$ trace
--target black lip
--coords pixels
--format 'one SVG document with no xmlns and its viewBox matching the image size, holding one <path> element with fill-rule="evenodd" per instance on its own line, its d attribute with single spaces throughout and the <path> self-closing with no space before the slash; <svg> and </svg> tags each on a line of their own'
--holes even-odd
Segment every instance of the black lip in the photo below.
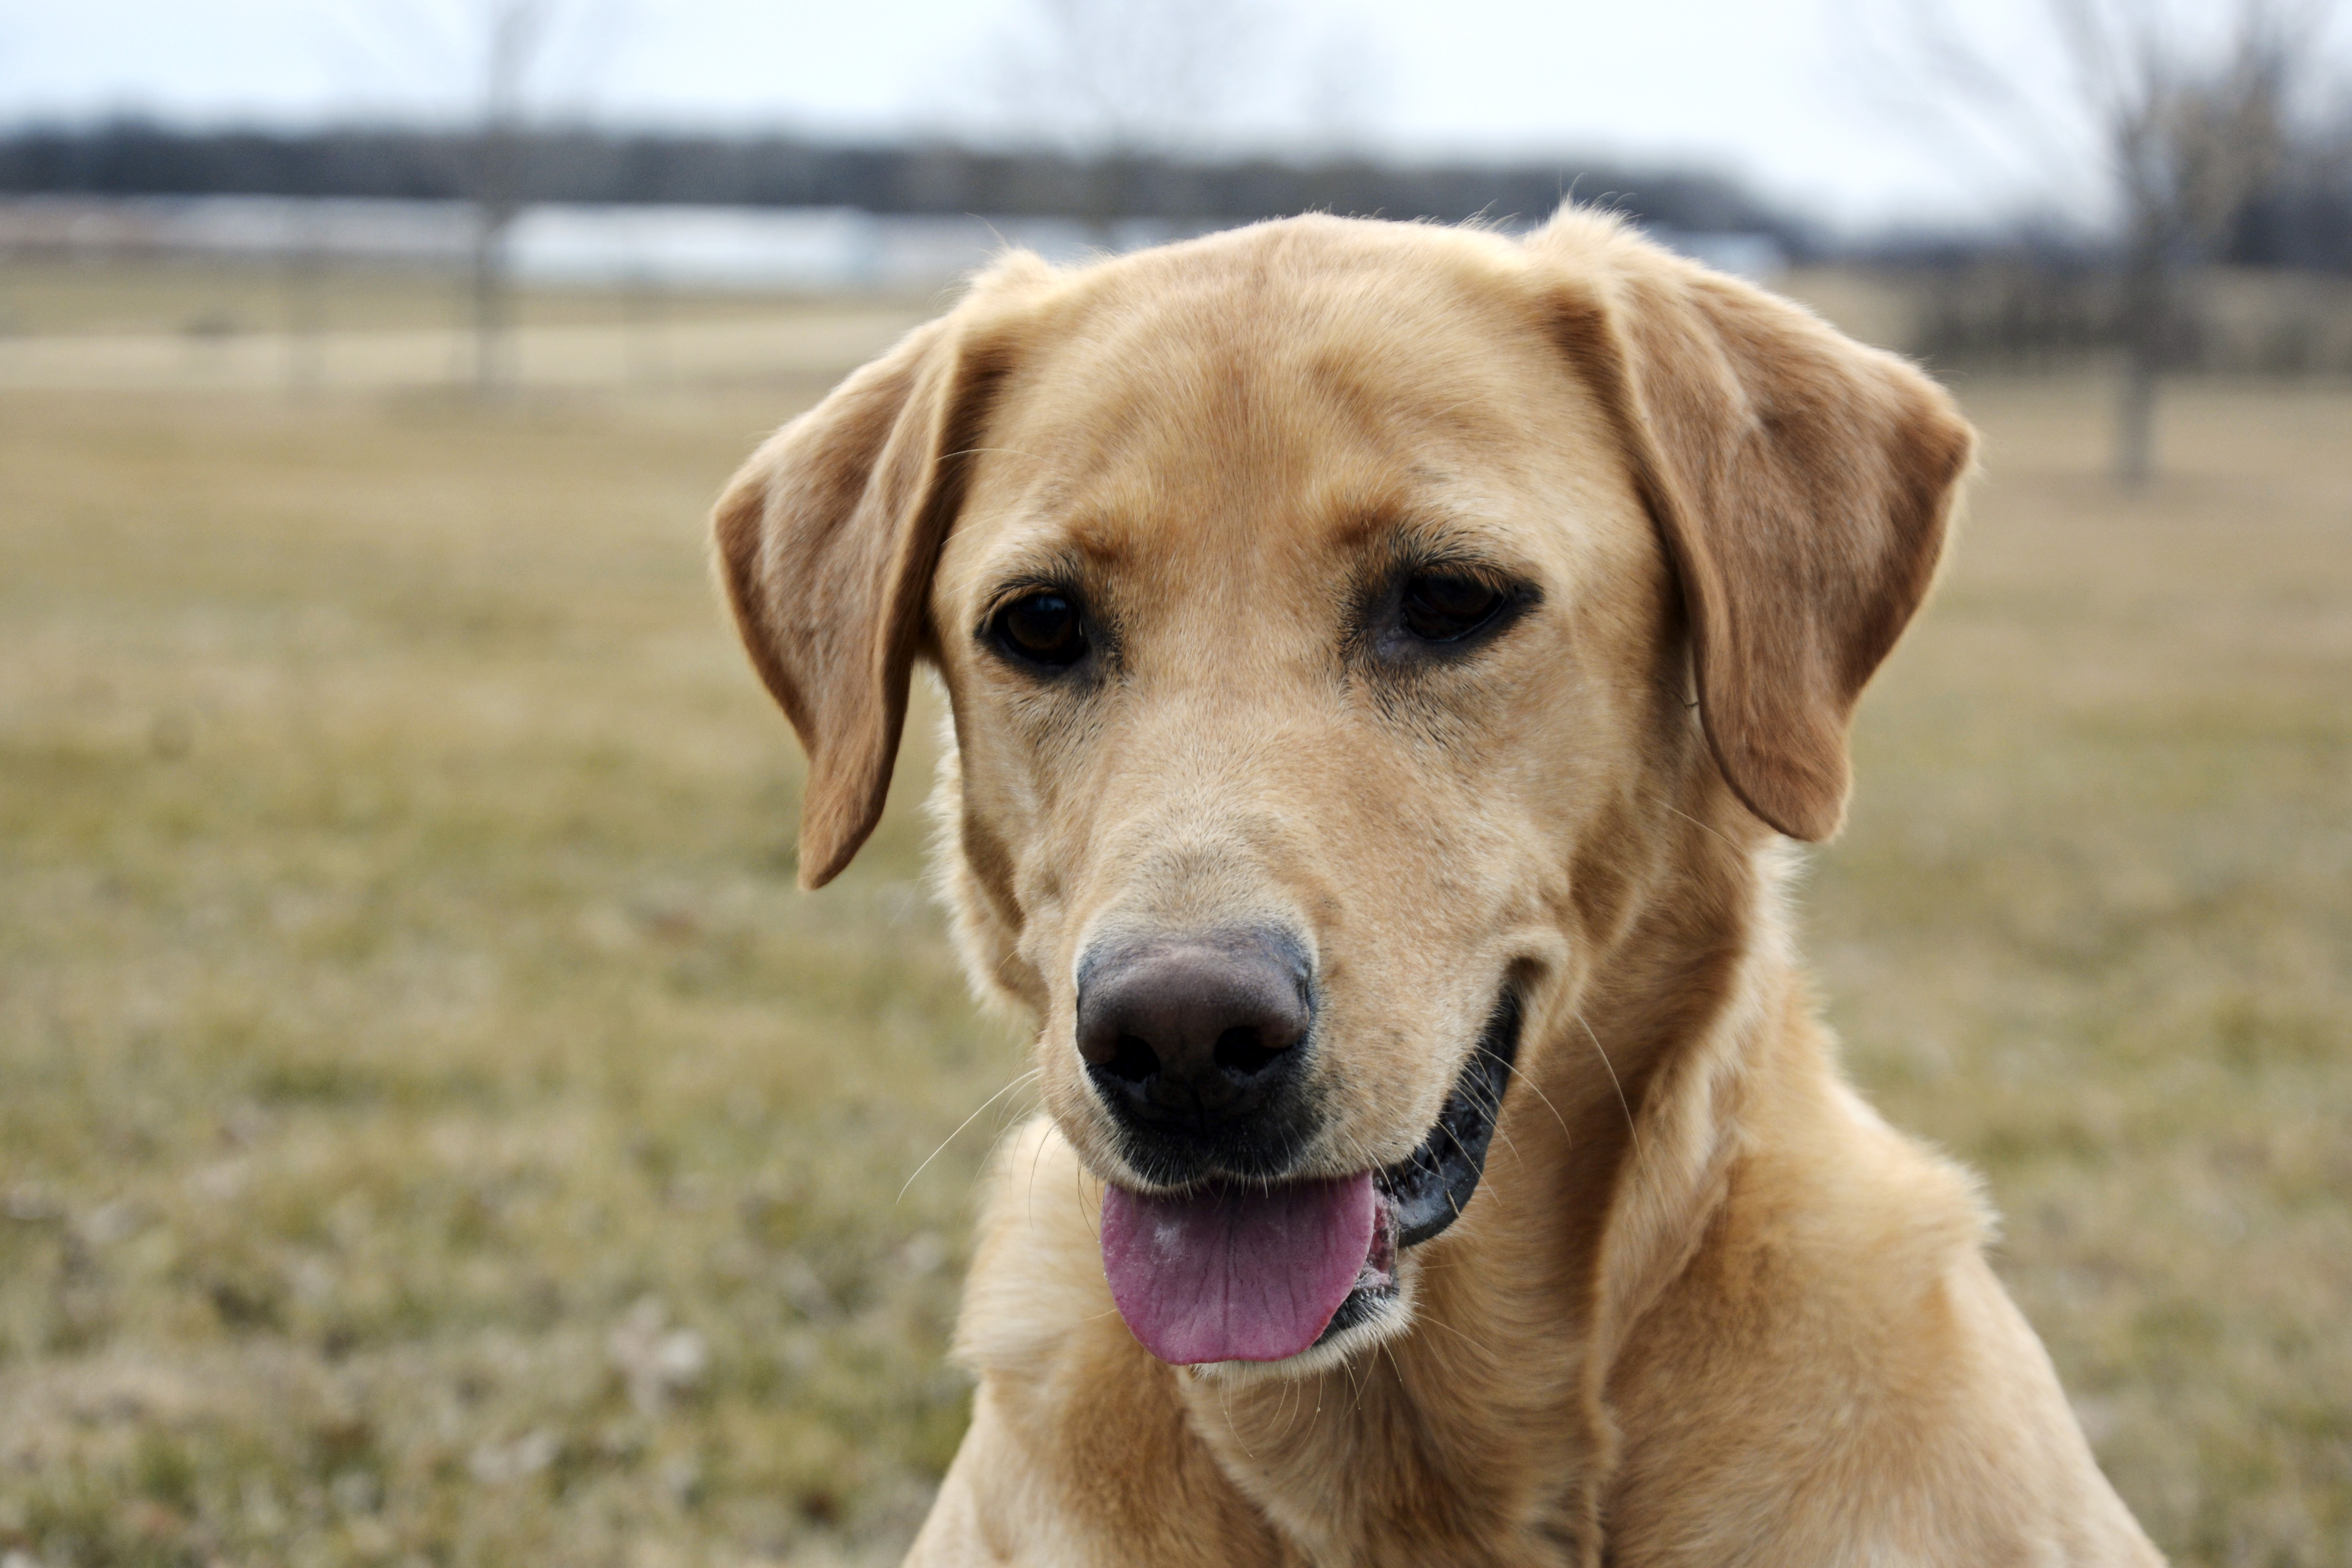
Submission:
<svg viewBox="0 0 2352 1568">
<path fill-rule="evenodd" d="M 1429 1241 L 1449 1227 L 1477 1189 L 1519 1044 L 1525 1009 L 1517 989 L 1507 985 L 1429 1135 L 1407 1159 L 1375 1173 L 1375 1184 L 1391 1203 L 1399 1249 Z"/>
<path fill-rule="evenodd" d="M 1507 985 L 1429 1135 L 1408 1158 L 1374 1173 L 1375 1184 L 1387 1201 L 1385 1221 L 1394 1226 L 1393 1250 L 1428 1241 L 1448 1228 L 1477 1189 L 1517 1050 L 1524 1020 L 1523 1000 L 1516 987 Z M 1318 1346 L 1372 1318 L 1381 1302 L 1398 1293 L 1392 1270 L 1382 1281 L 1360 1286 L 1344 1300 L 1316 1342 Z"/>
</svg>

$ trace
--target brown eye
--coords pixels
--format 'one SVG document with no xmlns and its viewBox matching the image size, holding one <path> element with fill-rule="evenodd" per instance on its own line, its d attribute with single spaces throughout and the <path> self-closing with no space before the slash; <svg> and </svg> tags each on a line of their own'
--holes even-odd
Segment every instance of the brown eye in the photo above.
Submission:
<svg viewBox="0 0 2352 1568">
<path fill-rule="evenodd" d="M 1507 596 L 1495 586 L 1474 577 L 1452 574 L 1430 573 L 1415 574 L 1404 584 L 1399 614 L 1405 628 L 1414 637 L 1432 643 L 1457 640 L 1488 623 L 1504 605 Z"/>
<path fill-rule="evenodd" d="M 1069 667 L 1084 658 L 1088 650 L 1081 613 L 1074 601 L 1061 594 L 1047 592 L 1030 595 L 1005 606 L 996 616 L 992 627 L 1000 647 L 1022 658 L 1056 668 Z"/>
</svg>

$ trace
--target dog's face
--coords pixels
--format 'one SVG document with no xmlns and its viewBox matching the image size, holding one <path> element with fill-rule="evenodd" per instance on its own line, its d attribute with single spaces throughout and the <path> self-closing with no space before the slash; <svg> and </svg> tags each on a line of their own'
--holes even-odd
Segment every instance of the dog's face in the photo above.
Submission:
<svg viewBox="0 0 2352 1568">
<path fill-rule="evenodd" d="M 847 859 L 880 806 L 913 656 L 928 655 L 946 679 L 956 735 L 940 795 L 958 925 L 976 972 L 1035 1012 L 1045 1102 L 1085 1163 L 1108 1184 L 1104 1258 L 1119 1306 L 1146 1344 L 1171 1361 L 1283 1360 L 1401 1323 L 1414 1255 L 1470 1198 L 1509 1074 L 1610 940 L 1670 817 L 1718 814 L 1745 835 L 1826 833 L 1843 808 L 1846 713 L 1927 584 L 1967 433 L 1924 382 L 1750 290 L 1698 274 L 1590 219 L 1525 249 L 1488 236 L 1326 220 L 1279 225 L 1061 275 L 1015 264 L 783 433 L 748 467 L 719 513 L 723 566 L 750 647 L 812 752 L 803 875 L 821 882 Z"/>
<path fill-rule="evenodd" d="M 1646 784 L 1661 720 L 1682 706 L 1663 631 L 1673 611 L 1669 575 L 1604 414 L 1561 354 L 1487 300 L 1378 268 L 1311 273 L 1272 289 L 1174 274 L 1081 303 L 1006 384 L 931 587 L 930 617 L 955 715 L 961 794 L 955 819 L 971 924 L 990 963 L 1042 1016 L 1045 1100 L 1092 1167 L 1129 1185 L 1342 1174 L 1394 1164 L 1422 1142 L 1509 986 L 1559 967 L 1574 847 Z"/>
</svg>

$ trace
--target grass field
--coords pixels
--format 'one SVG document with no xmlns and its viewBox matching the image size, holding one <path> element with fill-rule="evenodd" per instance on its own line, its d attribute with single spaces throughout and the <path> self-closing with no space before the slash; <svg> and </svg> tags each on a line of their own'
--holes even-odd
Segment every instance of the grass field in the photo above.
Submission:
<svg viewBox="0 0 2352 1568">
<path fill-rule="evenodd" d="M 853 871 L 819 897 L 792 890 L 797 756 L 712 605 L 699 536 L 708 498 L 754 437 L 897 323 L 883 312 L 811 323 L 794 376 L 761 386 L 530 395 L 488 411 L 429 391 L 28 390 L 0 392 L 0 1547 L 43 1564 L 716 1563 L 887 1560 L 909 1531 L 960 1433 L 967 1391 L 943 1361 L 974 1174 L 999 1110 L 924 1160 L 1020 1067 L 1020 1042 L 971 1011 L 919 880 L 926 743 L 911 744 L 890 816 Z M 2047 1340 L 2116 1485 L 2179 1561 L 2221 1568 L 2352 1564 L 2352 388 L 2189 385 L 2167 408 L 2168 479 L 2127 502 L 2098 479 L 2103 398 L 2089 384 L 1965 384 L 1991 444 L 1971 523 L 1938 601 L 1864 708 L 1853 827 L 1815 862 L 1805 912 L 1826 1006 L 1880 1104 L 1982 1168 L 2010 1223 L 2000 1267 Z"/>
</svg>

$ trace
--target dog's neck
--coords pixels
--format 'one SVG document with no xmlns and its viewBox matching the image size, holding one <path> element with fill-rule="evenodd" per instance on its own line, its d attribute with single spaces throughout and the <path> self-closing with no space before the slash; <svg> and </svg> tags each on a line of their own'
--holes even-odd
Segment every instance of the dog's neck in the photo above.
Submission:
<svg viewBox="0 0 2352 1568">
<path fill-rule="evenodd" d="M 1645 1310 L 1689 1259 L 1720 1201 L 1744 1100 L 1760 1075 L 1803 1069 L 1822 1059 L 1783 935 L 1779 854 L 1757 836 L 1743 844 L 1696 822 L 1663 876 L 1559 1003 L 1531 1023 L 1477 1204 L 1420 1259 L 1412 1327 L 1391 1343 L 1307 1379 L 1180 1375 L 1193 1426 L 1226 1472 L 1312 1560 L 1518 1564 L 1597 1563 L 1599 1500 L 1614 1461 L 1616 1433 L 1603 1396 L 1612 1363 Z"/>
</svg>

